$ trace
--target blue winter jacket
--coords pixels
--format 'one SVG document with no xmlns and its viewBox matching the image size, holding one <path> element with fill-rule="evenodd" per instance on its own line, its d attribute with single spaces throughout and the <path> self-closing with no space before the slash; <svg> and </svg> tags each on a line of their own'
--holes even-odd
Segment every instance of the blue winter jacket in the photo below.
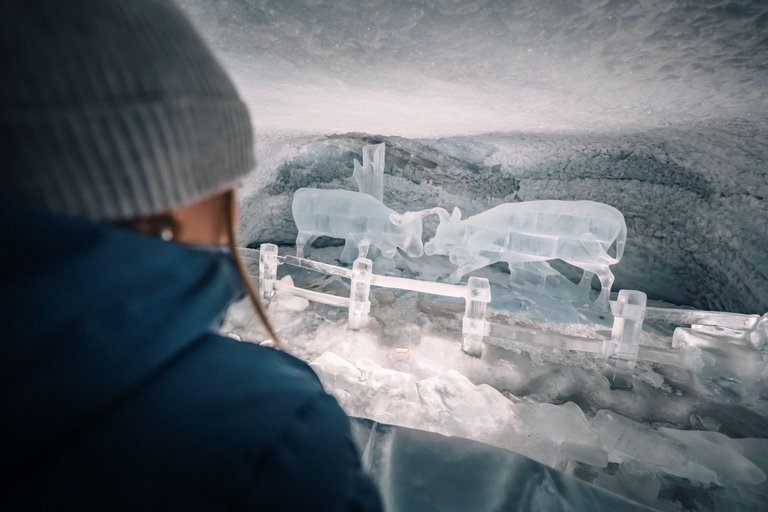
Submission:
<svg viewBox="0 0 768 512">
<path fill-rule="evenodd" d="M 123 229 L 69 218 L 24 211 L 0 205 L 0 323 L 4 333 L 0 342 L 0 510 L 164 510 L 379 511 L 378 493 L 360 468 L 346 416 L 306 364 L 285 353 L 216 335 L 216 321 L 242 288 L 230 255 L 164 241 Z"/>
</svg>

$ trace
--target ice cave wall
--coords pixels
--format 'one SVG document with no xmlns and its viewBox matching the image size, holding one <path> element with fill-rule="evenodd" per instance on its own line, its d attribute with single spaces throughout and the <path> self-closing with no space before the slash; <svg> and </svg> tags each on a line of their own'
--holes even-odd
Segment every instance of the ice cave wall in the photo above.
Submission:
<svg viewBox="0 0 768 512">
<path fill-rule="evenodd" d="M 543 199 L 589 199 L 608 203 L 624 212 L 629 230 L 625 258 L 615 268 L 616 288 L 636 288 L 655 298 L 702 308 L 763 314 L 768 308 L 768 42 L 768 4 L 745 0 L 703 1 L 632 0 L 513 2 L 487 0 L 361 1 L 184 0 L 180 2 L 233 75 L 252 113 L 257 132 L 258 169 L 241 190 L 243 240 L 251 245 L 266 242 L 292 244 L 296 233 L 290 210 L 292 192 L 302 186 L 355 189 L 351 163 L 366 143 L 386 142 L 385 203 L 399 212 L 433 206 L 460 207 L 467 216 L 504 201 Z M 425 221 L 425 238 L 431 234 L 436 218 Z"/>
</svg>

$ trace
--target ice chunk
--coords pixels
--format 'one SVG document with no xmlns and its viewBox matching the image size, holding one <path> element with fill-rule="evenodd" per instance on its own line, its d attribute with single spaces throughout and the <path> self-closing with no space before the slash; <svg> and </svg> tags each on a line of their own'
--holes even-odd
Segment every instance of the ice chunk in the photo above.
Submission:
<svg viewBox="0 0 768 512">
<path fill-rule="evenodd" d="M 361 382 L 361 373 L 355 366 L 332 352 L 326 352 L 310 363 L 310 367 L 314 370 L 329 393 L 336 395 L 336 392 L 340 390 L 352 394 L 360 394 L 364 388 Z"/>
<path fill-rule="evenodd" d="M 681 349 L 690 348 L 697 348 L 701 350 L 700 358 L 702 365 L 702 370 L 706 375 L 721 376 L 731 379 L 736 379 L 743 383 L 748 384 L 759 380 L 762 372 L 766 366 L 766 357 L 764 353 L 742 340 L 707 334 L 687 328 L 677 327 L 673 335 L 673 347 Z"/>
<path fill-rule="evenodd" d="M 385 143 L 374 145 L 367 145 L 363 147 L 363 162 L 362 166 L 355 158 L 353 176 L 358 186 L 359 192 L 370 195 L 379 201 L 383 201 L 383 179 L 385 163 Z"/>
<path fill-rule="evenodd" d="M 713 432 L 697 431 L 685 431 L 667 428 L 659 428 L 661 433 L 678 441 L 688 447 L 691 453 L 691 464 L 696 464 L 706 467 L 717 475 L 717 483 L 728 482 L 738 484 L 758 484 L 766 480 L 766 476 L 762 470 L 742 455 L 743 447 L 737 442 L 724 435 Z M 678 475 L 694 478 L 703 473 L 694 468 L 682 468 Z"/>
<path fill-rule="evenodd" d="M 676 468 L 685 464 L 690 460 L 691 454 L 687 447 L 679 442 L 661 435 L 653 429 L 610 411 L 602 410 L 596 414 L 592 424 L 597 431 L 600 438 L 609 451 L 609 459 L 613 462 L 621 462 L 627 458 L 635 459 L 641 462 L 658 465 L 667 468 Z"/>
<path fill-rule="evenodd" d="M 297 257 L 303 257 L 305 246 L 320 235 L 345 239 L 346 244 L 342 256 L 342 261 L 351 262 L 357 258 L 366 256 L 369 246 L 373 245 L 381 249 L 383 256 L 390 258 L 396 254 L 397 248 L 402 248 L 410 257 L 419 257 L 423 255 L 422 232 L 422 218 L 428 211 L 399 214 L 368 194 L 344 190 L 326 190 L 303 188 L 295 191 L 292 207 L 293 216 L 299 233 L 296 241 Z"/>
<path fill-rule="evenodd" d="M 571 402 L 561 405 L 555 405 L 546 403 L 534 404 L 516 404 L 514 410 L 516 417 L 525 422 L 531 429 L 531 434 L 548 440 L 552 443 L 560 446 L 560 450 L 564 458 L 576 460 L 604 468 L 608 462 L 608 454 L 603 448 L 599 437 L 587 420 L 580 408 Z"/>
<path fill-rule="evenodd" d="M 270 312 L 285 311 L 289 311 L 298 312 L 302 311 L 308 307 L 309 302 L 306 298 L 294 295 L 291 291 L 296 289 L 292 278 L 289 274 L 274 284 L 276 292 L 270 303 Z"/>
<path fill-rule="evenodd" d="M 464 376 L 453 369 L 444 374 L 418 382 L 418 389 L 422 400 L 442 421 L 448 434 L 477 439 L 490 432 L 498 432 L 511 416 L 512 403 L 494 388 L 484 384 L 476 386 Z"/>
<path fill-rule="evenodd" d="M 586 283 L 591 282 L 592 274 L 597 274 L 602 286 L 597 302 L 603 309 L 607 309 L 613 278 L 609 265 L 617 263 L 622 257 L 626 239 L 626 227 L 623 215 L 613 207 L 590 201 L 564 201 L 549 200 L 504 204 L 464 220 L 459 209 L 455 208 L 450 216 L 446 210 L 437 207 L 431 210 L 441 218 L 435 237 L 425 245 L 426 255 L 439 254 L 448 255 L 451 262 L 459 267 L 450 277 L 455 283 L 465 274 L 499 261 L 506 261 L 511 267 L 529 262 L 559 259 L 584 270 Z"/>
<path fill-rule="evenodd" d="M 566 441 L 560 444 L 561 455 L 564 460 L 574 460 L 597 467 L 604 468 L 609 464 L 608 456 L 608 452 L 601 448 L 597 448 L 594 446 Z"/>
<path fill-rule="evenodd" d="M 596 432 L 589 423 L 580 408 L 572 402 L 568 402 L 562 405 L 555 405 L 547 403 L 533 404 L 516 404 L 515 409 L 516 416 L 534 428 L 539 435 L 546 437 L 558 444 L 568 442 L 601 447 L 600 440 Z"/>
</svg>

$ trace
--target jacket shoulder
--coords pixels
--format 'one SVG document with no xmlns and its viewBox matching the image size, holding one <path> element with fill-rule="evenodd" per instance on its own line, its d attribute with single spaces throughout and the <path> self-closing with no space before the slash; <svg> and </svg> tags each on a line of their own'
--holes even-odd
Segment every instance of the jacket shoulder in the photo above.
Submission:
<svg viewBox="0 0 768 512">
<path fill-rule="evenodd" d="M 194 348 L 159 373 L 155 379 L 101 424 L 92 437 L 94 453 L 104 453 L 104 466 L 132 474 L 129 480 L 116 473 L 118 481 L 142 480 L 143 506 L 153 509 L 161 505 L 198 509 L 201 502 L 222 507 L 267 510 L 379 510 L 377 493 L 362 471 L 351 436 L 348 419 L 333 397 L 325 393 L 318 378 L 307 364 L 284 352 L 213 335 L 206 335 Z M 148 469 L 147 458 L 153 462 Z"/>
</svg>

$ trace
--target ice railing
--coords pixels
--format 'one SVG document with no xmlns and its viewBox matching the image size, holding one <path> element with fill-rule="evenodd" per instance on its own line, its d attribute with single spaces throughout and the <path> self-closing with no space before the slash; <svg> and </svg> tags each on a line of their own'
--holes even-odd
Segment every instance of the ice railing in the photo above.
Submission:
<svg viewBox="0 0 768 512">
<path fill-rule="evenodd" d="M 324 304 L 348 309 L 349 318 L 348 329 L 357 330 L 367 327 L 370 308 L 370 286 L 413 291 L 466 300 L 462 326 L 462 351 L 474 357 L 481 357 L 485 343 L 503 348 L 515 348 L 511 343 L 518 342 L 593 354 L 607 360 L 609 367 L 621 372 L 630 372 L 638 361 L 668 364 L 696 371 L 706 368 L 719 374 L 745 382 L 757 380 L 766 366 L 765 356 L 761 349 L 768 345 L 768 314 L 762 316 L 723 312 L 647 307 L 645 293 L 633 290 L 620 290 L 616 301 L 610 301 L 614 321 L 610 336 L 590 338 L 495 323 L 486 319 L 486 309 L 491 300 L 491 291 L 488 279 L 471 276 L 465 285 L 430 282 L 406 278 L 373 274 L 372 260 L 364 258 L 356 259 L 350 269 L 288 255 L 280 256 L 276 244 L 261 244 L 260 250 L 241 248 L 242 257 L 259 262 L 258 278 L 261 299 L 268 302 L 278 291 Z M 350 280 L 350 297 L 342 297 L 300 288 L 277 279 L 277 269 L 282 263 L 330 275 L 336 275 Z M 678 326 L 673 332 L 671 348 L 641 345 L 639 341 L 644 320 L 653 320 Z"/>
</svg>

